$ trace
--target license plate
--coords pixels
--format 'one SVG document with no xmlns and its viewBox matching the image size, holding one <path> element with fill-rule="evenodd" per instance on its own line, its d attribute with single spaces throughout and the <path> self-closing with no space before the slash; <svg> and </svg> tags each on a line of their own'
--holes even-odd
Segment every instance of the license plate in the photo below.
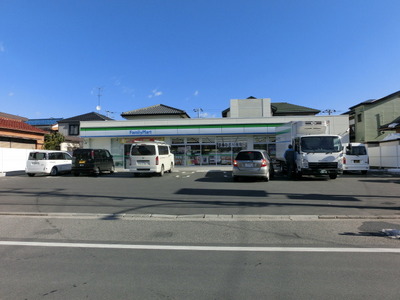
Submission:
<svg viewBox="0 0 400 300">
<path fill-rule="evenodd" d="M 39 162 L 32 162 L 32 165 L 39 165 Z"/>
<path fill-rule="evenodd" d="M 83 160 L 80 160 L 79 163 L 81 164 L 83 164 L 87 161 Z"/>
<path fill-rule="evenodd" d="M 143 166 L 147 166 L 151 164 L 150 163 L 148 160 L 138 160 L 137 163 L 137 165 Z"/>
<path fill-rule="evenodd" d="M 360 163 L 360 160 L 354 160 L 354 163 Z"/>
<path fill-rule="evenodd" d="M 251 163 L 245 163 L 245 167 L 249 168 L 253 167 L 253 164 Z"/>
</svg>

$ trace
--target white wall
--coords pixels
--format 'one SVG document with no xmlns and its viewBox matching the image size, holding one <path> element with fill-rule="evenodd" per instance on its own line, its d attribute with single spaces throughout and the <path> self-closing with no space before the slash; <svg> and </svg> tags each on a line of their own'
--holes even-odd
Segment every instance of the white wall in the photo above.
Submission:
<svg viewBox="0 0 400 300">
<path fill-rule="evenodd" d="M 396 141 L 382 142 L 379 144 L 367 144 L 368 149 L 368 153 L 370 161 L 370 167 L 389 168 L 400 168 L 400 140 L 394 140 Z"/>
<path fill-rule="evenodd" d="M 22 149 L 4 148 L 0 148 L 0 173 L 2 173 L 14 171 L 20 171 L 25 170 L 25 167 L 26 163 L 29 153 L 33 149 Z"/>
<path fill-rule="evenodd" d="M 231 99 L 230 104 L 230 113 L 229 118 L 240 118 L 263 117 L 272 117 L 271 108 L 271 102 L 269 98 L 263 98 L 259 99 Z"/>
</svg>

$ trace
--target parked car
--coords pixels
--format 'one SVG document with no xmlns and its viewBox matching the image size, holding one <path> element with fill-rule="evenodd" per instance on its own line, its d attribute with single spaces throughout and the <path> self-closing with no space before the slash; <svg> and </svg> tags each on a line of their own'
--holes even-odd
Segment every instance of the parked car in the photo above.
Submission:
<svg viewBox="0 0 400 300">
<path fill-rule="evenodd" d="M 165 172 L 172 172 L 175 163 L 174 158 L 174 154 L 171 153 L 170 146 L 164 142 L 140 142 L 131 146 L 130 155 L 130 170 L 134 175 L 138 175 L 148 173 L 152 173 L 160 175 L 158 176 L 163 176 Z"/>
<path fill-rule="evenodd" d="M 369 158 L 366 146 L 361 143 L 349 143 L 345 148 L 345 153 L 343 159 L 343 172 L 354 171 L 359 171 L 363 174 L 367 173 L 369 169 Z"/>
<path fill-rule="evenodd" d="M 114 173 L 115 169 L 113 158 L 109 151 L 104 149 L 77 149 L 73 151 L 72 172 L 74 176 L 78 176 L 83 173 L 84 174 L 92 174 L 97 176 L 104 172 Z"/>
<path fill-rule="evenodd" d="M 47 174 L 53 176 L 57 175 L 61 173 L 67 173 L 71 172 L 72 162 L 72 158 L 70 154 L 66 152 L 62 151 L 44 150 L 36 150 L 29 153 L 28 159 L 26 163 L 25 171 L 27 175 L 32 177 L 36 174 Z"/>
<path fill-rule="evenodd" d="M 232 175 L 234 181 L 238 181 L 241 177 L 258 177 L 262 178 L 266 181 L 269 181 L 274 175 L 274 169 L 272 165 L 271 160 L 266 150 L 241 150 L 237 155 L 233 163 L 233 168 Z"/>
</svg>

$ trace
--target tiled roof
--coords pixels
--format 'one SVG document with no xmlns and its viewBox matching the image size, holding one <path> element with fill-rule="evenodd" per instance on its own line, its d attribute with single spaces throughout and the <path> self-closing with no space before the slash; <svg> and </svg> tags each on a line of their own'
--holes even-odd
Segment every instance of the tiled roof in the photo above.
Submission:
<svg viewBox="0 0 400 300">
<path fill-rule="evenodd" d="M 186 113 L 185 111 L 171 107 L 161 104 L 160 104 L 148 107 L 130 111 L 126 112 L 123 112 L 121 115 L 122 117 L 127 116 L 151 115 L 185 115 L 189 117 Z"/>
<path fill-rule="evenodd" d="M 14 119 L 15 120 L 26 121 L 29 119 L 27 118 L 15 115 L 5 113 L 1 112 L 0 113 L 0 118 Z"/>
<path fill-rule="evenodd" d="M 22 121 L 9 119 L 4 118 L 0 118 L 0 128 L 2 129 L 6 129 L 19 131 L 35 133 L 44 134 L 48 133 L 45 131 L 30 125 Z"/>
<path fill-rule="evenodd" d="M 86 114 L 80 115 L 66 119 L 62 119 L 62 120 L 58 122 L 60 123 L 75 121 L 98 121 L 113 120 L 113 119 L 95 112 L 91 112 Z"/>
<path fill-rule="evenodd" d="M 271 103 L 271 106 L 273 110 L 274 114 L 280 114 L 299 113 L 314 113 L 316 114 L 320 112 L 320 110 L 310 108 L 298 105 L 296 105 L 284 102 L 277 102 L 275 103 Z"/>
<path fill-rule="evenodd" d="M 26 123 L 33 126 L 49 126 L 57 124 L 58 122 L 62 120 L 62 118 L 51 118 L 47 119 L 30 119 L 24 122 Z"/>
</svg>

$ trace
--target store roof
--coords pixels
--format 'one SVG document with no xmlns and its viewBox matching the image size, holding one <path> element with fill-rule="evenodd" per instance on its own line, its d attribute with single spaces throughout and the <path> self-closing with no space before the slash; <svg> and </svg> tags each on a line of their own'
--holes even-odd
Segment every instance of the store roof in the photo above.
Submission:
<svg viewBox="0 0 400 300">
<path fill-rule="evenodd" d="M 153 115 L 184 115 L 184 117 L 189 118 L 190 118 L 185 111 L 168 106 L 162 104 L 158 104 L 153 106 L 152 106 L 124 112 L 120 115 L 123 117 L 128 116 L 134 116 Z"/>
</svg>

